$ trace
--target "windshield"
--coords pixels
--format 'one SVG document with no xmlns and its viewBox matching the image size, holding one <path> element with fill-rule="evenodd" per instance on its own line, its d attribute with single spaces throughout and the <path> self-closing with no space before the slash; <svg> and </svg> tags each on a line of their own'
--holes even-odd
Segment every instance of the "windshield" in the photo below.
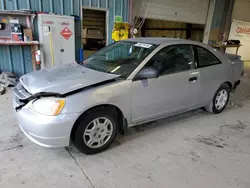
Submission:
<svg viewBox="0 0 250 188">
<path fill-rule="evenodd" d="M 88 58 L 82 63 L 85 67 L 99 71 L 115 74 L 121 75 L 122 77 L 127 78 L 144 59 L 158 46 L 155 45 L 143 43 L 123 41 L 121 41 L 112 44 L 99 51 Z"/>
</svg>

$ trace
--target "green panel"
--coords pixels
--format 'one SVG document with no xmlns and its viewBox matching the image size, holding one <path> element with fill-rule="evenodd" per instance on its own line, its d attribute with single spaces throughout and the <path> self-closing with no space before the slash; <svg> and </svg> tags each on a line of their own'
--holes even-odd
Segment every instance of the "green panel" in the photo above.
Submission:
<svg viewBox="0 0 250 188">
<path fill-rule="evenodd" d="M 117 16 L 116 14 L 115 18 L 115 22 L 122 22 L 123 20 L 122 16 Z"/>
</svg>

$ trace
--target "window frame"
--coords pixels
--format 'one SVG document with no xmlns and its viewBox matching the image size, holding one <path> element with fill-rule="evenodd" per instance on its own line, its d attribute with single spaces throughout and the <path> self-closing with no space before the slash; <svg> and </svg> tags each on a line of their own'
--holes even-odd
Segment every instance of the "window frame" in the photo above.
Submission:
<svg viewBox="0 0 250 188">
<path fill-rule="evenodd" d="M 196 68 L 184 70 L 183 71 L 173 72 L 168 73 L 159 75 L 159 77 L 168 75 L 173 74 L 184 72 L 197 69 L 198 67 L 196 61 L 197 63 L 196 55 L 193 47 L 192 44 L 170 44 L 172 45 L 165 46 L 162 48 L 152 57 L 150 59 L 142 68 L 137 74 L 142 70 L 157 56 L 160 51 L 169 47 L 178 46 L 189 46 L 191 48 L 194 58 L 194 62 L 193 62 L 195 67 Z M 135 78 L 137 76 L 136 74 Z"/>
<path fill-rule="evenodd" d="M 212 52 L 205 48 L 201 46 L 197 45 L 191 45 L 193 46 L 193 50 L 195 54 L 196 64 L 197 64 L 197 68 L 201 68 L 213 66 L 217 65 L 222 64 L 221 60 L 214 54 Z M 207 52 L 214 57 L 216 58 L 214 59 L 217 59 L 219 63 L 217 63 L 206 65 L 202 65 L 201 67 L 200 63 L 198 51 L 197 47 L 201 48 L 202 49 Z"/>
</svg>

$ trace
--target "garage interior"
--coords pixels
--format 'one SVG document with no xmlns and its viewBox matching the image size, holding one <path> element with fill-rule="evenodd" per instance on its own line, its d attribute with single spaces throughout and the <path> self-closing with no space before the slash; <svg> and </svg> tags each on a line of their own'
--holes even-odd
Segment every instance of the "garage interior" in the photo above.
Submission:
<svg viewBox="0 0 250 188">
<path fill-rule="evenodd" d="M 102 48 L 106 46 L 107 36 L 107 25 L 106 21 L 107 11 L 103 10 L 82 8 L 82 36 L 83 52 L 84 58 L 86 58 Z"/>
<path fill-rule="evenodd" d="M 136 36 L 149 37 L 168 37 L 173 38 L 188 39 L 197 41 L 204 42 L 204 37 L 206 33 L 211 31 L 206 27 L 208 18 L 208 14 L 210 1 L 206 0 L 184 0 L 180 1 L 162 0 L 135 0 L 134 3 L 134 11 L 133 9 L 134 17 L 134 26 L 138 31 Z"/>
<path fill-rule="evenodd" d="M 140 28 L 137 37 L 164 37 L 173 38 L 188 39 L 202 42 L 204 33 L 204 29 L 205 25 L 201 24 L 194 24 L 182 22 L 170 21 L 166 20 L 148 19 L 143 20 L 142 18 L 135 18 L 135 20 L 139 20 L 135 25 L 135 26 Z"/>
<path fill-rule="evenodd" d="M 73 147 L 48 149 L 41 147 L 31 142 L 21 131 L 11 108 L 12 96 L 12 89 L 7 89 L 5 94 L 0 97 L 0 127 L 2 131 L 0 131 L 0 187 L 7 188 L 45 187 L 75 188 L 112 187 L 124 188 L 131 187 L 172 187 L 233 188 L 237 187 L 250 188 L 250 167 L 249 163 L 250 155 L 250 118 L 249 114 L 250 102 L 250 58 L 244 56 L 249 54 L 250 40 L 240 40 L 242 45 L 238 53 L 245 61 L 245 73 L 242 79 L 242 83 L 236 91 L 231 93 L 231 99 L 225 112 L 219 115 L 211 115 L 200 109 L 129 129 L 125 136 L 119 136 L 110 149 L 98 155 L 88 156 L 82 154 Z M 68 15 L 77 14 L 81 20 L 75 34 L 81 46 L 76 45 L 76 51 L 84 49 L 84 59 L 108 43 L 111 23 L 106 21 L 115 15 L 130 16 L 124 4 L 127 4 L 127 0 L 74 0 L 70 1 L 56 0 L 1 0 L 0 9 L 10 9 L 14 10 L 29 9 Z M 137 36 L 170 37 L 202 41 L 207 30 L 205 28 L 206 17 L 199 13 L 203 11 L 206 16 L 208 11 L 201 4 L 206 1 L 213 2 L 212 0 L 152 0 L 151 5 L 154 9 L 149 8 L 148 15 Z M 0 47 L 0 70 L 13 72 L 21 75 L 33 71 L 32 63 L 31 50 L 29 46 L 4 46 Z M 225 18 L 219 17 L 226 9 L 223 4 L 229 4 L 229 0 L 213 0 L 220 3 L 217 3 L 213 18 L 215 23 L 212 27 L 209 40 L 222 41 L 227 37 L 228 33 L 224 31 L 223 26 Z M 235 0 L 234 9 L 232 19 L 249 23 L 245 28 L 250 28 L 250 0 Z M 143 10 L 147 10 L 147 4 L 150 0 L 132 0 L 141 6 L 142 1 L 146 2 Z M 145 12 L 141 12 L 136 27 L 143 20 Z M 161 18 L 158 13 L 157 8 L 161 7 L 165 12 Z M 191 15 L 177 17 L 186 11 Z M 135 8 L 134 16 L 138 16 L 139 10 Z M 162 4 L 167 3 L 172 10 Z M 192 13 L 199 12 L 192 18 Z M 91 41 L 92 47 L 86 44 Z M 236 50 L 232 48 L 233 55 Z M 243 49 L 247 53 L 241 53 Z M 186 17 L 190 20 L 181 19 Z M 190 8 L 189 4 L 194 6 Z M 246 36 L 250 36 L 247 32 Z"/>
</svg>

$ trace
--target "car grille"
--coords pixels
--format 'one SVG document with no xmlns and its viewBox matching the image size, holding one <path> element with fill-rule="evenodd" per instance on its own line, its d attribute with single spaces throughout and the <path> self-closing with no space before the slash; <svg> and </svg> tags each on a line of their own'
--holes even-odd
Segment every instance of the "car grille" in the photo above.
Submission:
<svg viewBox="0 0 250 188">
<path fill-rule="evenodd" d="M 14 93 L 16 97 L 20 99 L 20 100 L 24 100 L 30 97 L 31 95 L 23 86 L 20 82 L 13 90 Z"/>
</svg>

